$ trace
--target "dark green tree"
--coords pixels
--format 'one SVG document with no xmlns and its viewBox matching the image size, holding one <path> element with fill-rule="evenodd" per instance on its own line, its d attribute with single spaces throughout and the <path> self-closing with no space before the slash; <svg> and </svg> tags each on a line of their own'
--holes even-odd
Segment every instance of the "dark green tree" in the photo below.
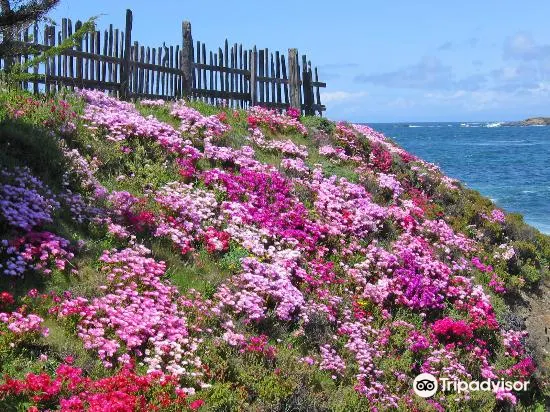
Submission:
<svg viewBox="0 0 550 412">
<path fill-rule="evenodd" d="M 55 7 L 61 0 L 0 0 L 0 32 L 2 35 L 2 42 L 0 45 L 0 56 L 5 58 L 6 67 L 9 68 L 13 62 L 13 56 L 18 54 L 19 48 L 18 44 L 14 41 L 17 37 L 18 33 L 33 22 L 43 19 L 51 9 Z"/>
</svg>

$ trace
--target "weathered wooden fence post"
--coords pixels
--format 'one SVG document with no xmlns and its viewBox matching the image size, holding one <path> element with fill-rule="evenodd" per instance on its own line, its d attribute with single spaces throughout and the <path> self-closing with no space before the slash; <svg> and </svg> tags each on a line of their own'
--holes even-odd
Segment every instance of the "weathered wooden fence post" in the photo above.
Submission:
<svg viewBox="0 0 550 412">
<path fill-rule="evenodd" d="M 313 92 L 311 84 L 311 69 L 308 70 L 308 64 L 307 60 L 306 55 L 302 55 L 302 92 L 304 104 L 304 115 L 312 115 L 313 97 Z"/>
<path fill-rule="evenodd" d="M 314 100 L 313 102 L 313 90 L 311 68 L 311 61 L 308 62 L 305 53 L 302 57 L 302 94 L 304 97 L 304 113 L 309 116 L 312 116 L 316 113 L 313 109 Z"/>
<path fill-rule="evenodd" d="M 258 55 L 256 46 L 255 45 L 250 55 L 250 106 L 254 106 L 257 105 L 257 67 Z"/>
<path fill-rule="evenodd" d="M 298 66 L 298 50 L 294 48 L 288 50 L 289 79 L 289 81 L 290 106 L 296 108 L 301 111 L 300 86 L 300 78 Z"/>
<path fill-rule="evenodd" d="M 36 96 L 39 92 L 38 77 L 38 72 L 39 68 L 38 64 L 35 64 L 33 68 L 33 75 L 34 79 L 33 88 L 33 92 Z M 36 45 L 38 44 L 38 23 L 35 22 L 33 28 L 33 44 Z M 33 55 L 33 59 L 34 58 L 38 57 L 35 55 Z"/>
<path fill-rule="evenodd" d="M 82 56 L 79 55 L 76 60 L 76 73 L 77 81 L 76 83 L 78 87 L 82 87 L 83 71 L 83 60 Z M 79 39 L 77 45 L 76 44 L 76 49 L 78 52 L 82 52 L 82 39 L 83 38 Z M 82 28 L 82 23 L 79 19 L 76 23 L 75 28 L 75 32 Z"/>
<path fill-rule="evenodd" d="M 128 99 L 130 92 L 130 71 L 131 49 L 131 37 L 133 17 L 131 9 L 127 9 L 126 14 L 126 23 L 124 39 L 125 41 L 123 62 L 121 66 L 121 74 L 120 91 L 119 91 L 121 99 Z"/>
<path fill-rule="evenodd" d="M 184 21 L 182 24 L 182 65 L 181 69 L 183 74 L 183 95 L 187 97 L 191 96 L 192 92 L 193 84 L 194 60 L 193 43 L 191 27 L 191 23 L 188 21 Z"/>
</svg>

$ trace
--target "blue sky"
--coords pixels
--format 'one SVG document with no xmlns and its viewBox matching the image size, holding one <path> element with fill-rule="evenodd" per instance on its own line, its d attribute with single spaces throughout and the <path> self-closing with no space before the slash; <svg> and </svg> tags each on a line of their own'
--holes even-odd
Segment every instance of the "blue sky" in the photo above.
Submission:
<svg viewBox="0 0 550 412">
<path fill-rule="evenodd" d="M 295 46 L 318 66 L 321 79 L 328 83 L 323 95 L 329 118 L 341 120 L 379 122 L 516 120 L 531 116 L 550 115 L 550 1 L 515 0 L 407 1 L 349 1 L 319 2 L 280 0 L 273 2 L 241 0 L 237 1 L 179 1 L 63 0 L 50 17 L 57 19 L 61 17 L 80 18 L 101 14 L 98 25 L 103 30 L 110 22 L 119 28 L 124 28 L 125 8 L 131 8 L 134 13 L 133 38 L 146 45 L 157 46 L 164 42 L 175 45 L 181 42 L 181 20 L 191 20 L 194 38 L 214 49 L 222 45 L 226 37 L 232 42 L 284 51 Z"/>
</svg>

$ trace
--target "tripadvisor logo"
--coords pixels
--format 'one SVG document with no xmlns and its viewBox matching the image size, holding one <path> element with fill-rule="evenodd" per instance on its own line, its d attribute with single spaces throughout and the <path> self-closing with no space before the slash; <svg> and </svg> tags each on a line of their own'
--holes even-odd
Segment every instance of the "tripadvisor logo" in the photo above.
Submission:
<svg viewBox="0 0 550 412">
<path fill-rule="evenodd" d="M 423 398 L 433 397 L 440 387 L 442 392 L 454 391 L 458 393 L 476 391 L 490 391 L 495 392 L 504 390 L 509 391 L 526 391 L 530 381 L 505 381 L 504 379 L 496 380 L 472 381 L 452 380 L 448 378 L 437 378 L 431 374 L 427 373 L 420 373 L 413 381 L 413 389 L 416 394 Z"/>
<path fill-rule="evenodd" d="M 438 388 L 438 382 L 436 378 L 432 375 L 428 373 L 421 373 L 414 379 L 413 384 L 413 389 L 415 393 L 419 396 L 423 398 L 427 398 L 433 396 L 437 392 Z"/>
</svg>

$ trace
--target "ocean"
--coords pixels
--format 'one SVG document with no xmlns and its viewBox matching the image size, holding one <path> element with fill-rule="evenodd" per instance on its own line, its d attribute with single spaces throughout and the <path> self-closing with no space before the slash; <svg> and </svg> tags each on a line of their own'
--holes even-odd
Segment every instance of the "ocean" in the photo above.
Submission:
<svg viewBox="0 0 550 412">
<path fill-rule="evenodd" d="M 425 160 L 438 164 L 446 174 L 460 180 L 469 187 L 492 199 L 497 205 L 506 211 L 522 213 L 526 222 L 545 233 L 550 235 L 550 126 L 531 127 L 503 126 L 499 123 L 482 123 L 371 123 L 370 126 L 391 138 L 408 151 Z"/>
</svg>

